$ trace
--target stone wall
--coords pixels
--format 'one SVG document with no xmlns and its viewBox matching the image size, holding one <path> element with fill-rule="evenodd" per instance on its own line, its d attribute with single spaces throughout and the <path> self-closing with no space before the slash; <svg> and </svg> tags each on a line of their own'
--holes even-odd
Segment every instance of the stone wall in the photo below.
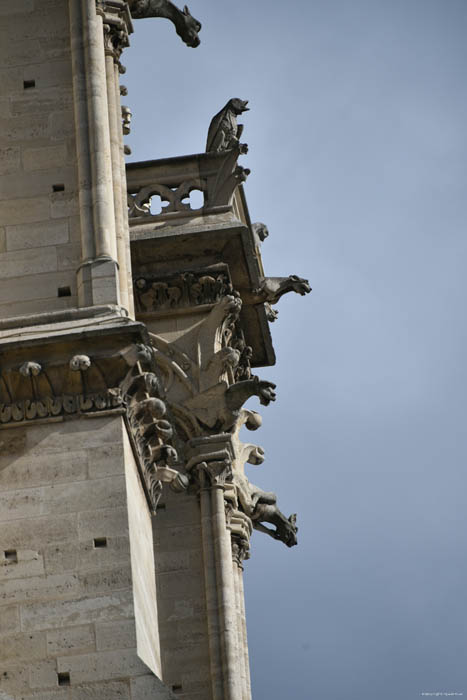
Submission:
<svg viewBox="0 0 467 700">
<path fill-rule="evenodd" d="M 16 0 L 0 2 L 0 318 L 31 313 L 64 309 L 77 305 L 75 271 L 80 261 L 80 237 L 78 211 L 77 176 L 68 3 L 63 0 Z"/>
<path fill-rule="evenodd" d="M 146 618 L 154 634 L 158 634 L 152 561 L 141 559 L 137 568 L 130 558 L 130 537 L 137 554 L 152 549 L 152 538 L 148 526 L 148 516 L 136 517 L 138 509 L 145 507 L 133 458 L 130 453 L 122 417 L 116 416 L 21 426 L 0 430 L 0 697 L 4 700 L 127 700 L 164 699 L 172 696 L 137 655 L 137 647 L 145 651 L 144 637 L 137 642 L 135 629 L 145 627 L 135 621 L 135 604 L 140 607 L 138 588 L 141 584 L 149 589 L 144 601 Z M 141 544 L 137 545 L 138 527 L 142 521 Z M 129 508 L 127 493 L 132 501 Z"/>
</svg>

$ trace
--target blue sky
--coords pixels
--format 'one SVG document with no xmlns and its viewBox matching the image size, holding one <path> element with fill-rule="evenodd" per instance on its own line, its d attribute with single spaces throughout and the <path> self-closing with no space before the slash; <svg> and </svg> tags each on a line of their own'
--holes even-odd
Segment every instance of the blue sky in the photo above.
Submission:
<svg viewBox="0 0 467 700">
<path fill-rule="evenodd" d="M 254 698 L 258 699 L 412 700 L 424 692 L 467 692 L 466 649 L 466 374 L 467 336 L 465 313 L 467 142 L 467 4 L 462 0 L 292 0 L 288 2 L 191 0 L 190 10 L 203 24 L 199 49 L 185 48 L 167 20 L 136 21 L 132 44 L 123 57 L 129 94 L 124 100 L 133 110 L 130 160 L 143 160 L 203 151 L 210 118 L 234 95 L 250 101 L 243 138 L 251 148 L 241 162 L 252 171 L 245 187 L 252 219 L 266 222 L 271 234 L 262 247 L 267 275 L 297 274 L 309 279 L 314 291 L 307 298 L 289 294 L 279 302 L 279 318 L 271 327 L 278 360 L 276 366 L 257 373 L 278 383 L 278 401 L 261 411 L 265 423 L 255 436 L 266 451 L 266 463 L 249 471 L 253 482 L 277 493 L 284 513 L 298 512 L 299 546 L 290 550 L 258 532 L 253 537 L 252 558 L 244 568 Z"/>
</svg>

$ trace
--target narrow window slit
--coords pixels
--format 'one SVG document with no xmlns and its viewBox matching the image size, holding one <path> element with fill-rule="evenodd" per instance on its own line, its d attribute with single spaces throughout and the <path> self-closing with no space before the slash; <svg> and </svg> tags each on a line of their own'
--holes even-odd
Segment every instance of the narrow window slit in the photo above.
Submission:
<svg viewBox="0 0 467 700">
<path fill-rule="evenodd" d="M 106 537 L 102 537 L 100 538 L 95 538 L 94 541 L 94 547 L 97 548 L 103 548 L 107 547 L 107 539 Z"/>
<path fill-rule="evenodd" d="M 58 685 L 61 686 L 65 686 L 70 685 L 70 673 L 68 672 L 62 672 L 57 674 L 58 678 Z"/>
<path fill-rule="evenodd" d="M 24 89 L 28 89 L 36 87 L 35 86 L 35 80 L 25 80 L 23 83 L 23 85 Z"/>
<path fill-rule="evenodd" d="M 52 187 L 53 192 L 64 192 L 65 190 L 65 185 L 63 184 L 53 184 Z"/>
<path fill-rule="evenodd" d="M 182 691 L 182 686 L 181 684 L 177 684 L 172 686 L 172 691 L 174 692 L 178 692 Z"/>
<path fill-rule="evenodd" d="M 71 288 L 68 286 L 64 287 L 59 287 L 57 291 L 58 298 L 59 297 L 67 297 L 71 296 Z"/>
<path fill-rule="evenodd" d="M 9 563 L 18 563 L 17 550 L 13 549 L 10 550 L 5 550 L 4 552 L 4 556 L 5 560 Z"/>
</svg>

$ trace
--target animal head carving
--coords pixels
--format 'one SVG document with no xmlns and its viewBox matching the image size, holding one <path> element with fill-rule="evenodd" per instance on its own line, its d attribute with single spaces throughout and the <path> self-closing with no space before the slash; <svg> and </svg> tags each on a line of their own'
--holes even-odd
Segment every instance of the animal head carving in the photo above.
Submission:
<svg viewBox="0 0 467 700">
<path fill-rule="evenodd" d="M 182 21 L 179 26 L 176 26 L 176 32 L 182 39 L 187 46 L 195 48 L 201 43 L 198 34 L 202 27 L 200 22 L 192 16 L 187 5 L 185 5 L 182 14 Z"/>
<path fill-rule="evenodd" d="M 248 100 L 242 100 L 239 98 L 231 98 L 224 109 L 230 109 L 237 115 L 241 115 L 245 111 L 249 111 L 249 106 L 247 108 Z"/>
<path fill-rule="evenodd" d="M 305 295 L 311 292 L 311 287 L 307 279 L 301 278 L 296 275 L 291 275 L 287 278 L 290 282 L 290 286 L 293 291 L 301 295 Z"/>
</svg>

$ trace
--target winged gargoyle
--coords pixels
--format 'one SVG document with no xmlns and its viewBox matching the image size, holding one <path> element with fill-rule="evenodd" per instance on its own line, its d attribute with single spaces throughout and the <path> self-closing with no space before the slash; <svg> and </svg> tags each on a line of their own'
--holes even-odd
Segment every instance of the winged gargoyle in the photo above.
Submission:
<svg viewBox="0 0 467 700">
<path fill-rule="evenodd" d="M 193 48 L 199 46 L 200 40 L 198 35 L 202 26 L 200 22 L 191 15 L 187 5 L 181 10 L 169 0 L 129 0 L 131 14 L 133 19 L 141 19 L 153 17 L 161 17 L 169 19 L 174 25 L 177 33 L 182 39 L 186 45 Z"/>
<path fill-rule="evenodd" d="M 240 144 L 239 140 L 243 131 L 243 125 L 237 125 L 237 116 L 250 109 L 247 107 L 248 101 L 237 98 L 231 98 L 227 103 L 212 119 L 209 127 L 206 146 L 206 152 L 222 152 L 238 148 L 240 153 L 247 153 L 248 149 L 247 144 Z"/>
</svg>

